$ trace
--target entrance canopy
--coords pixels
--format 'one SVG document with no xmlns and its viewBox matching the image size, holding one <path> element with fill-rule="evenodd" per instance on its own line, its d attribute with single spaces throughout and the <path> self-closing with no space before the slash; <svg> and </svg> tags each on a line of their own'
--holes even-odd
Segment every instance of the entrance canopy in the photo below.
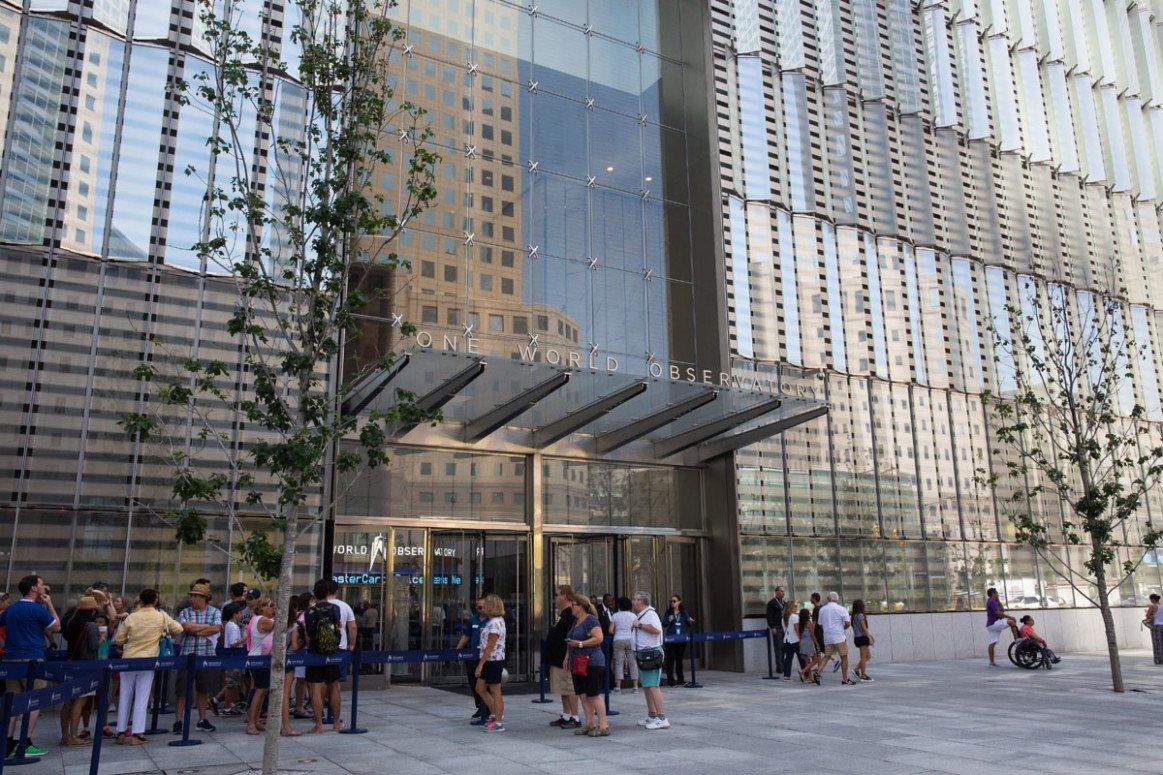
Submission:
<svg viewBox="0 0 1163 775">
<path fill-rule="evenodd" d="M 597 455 L 609 453 L 635 442 L 658 462 L 693 448 L 699 463 L 761 440 L 828 413 L 823 401 L 708 383 L 628 375 L 615 372 L 421 348 L 400 352 L 391 368 L 374 371 L 355 384 L 344 402 L 343 411 L 350 416 L 371 408 L 385 410 L 402 394 L 411 397 L 423 410 L 442 410 L 443 421 L 461 425 L 463 442 L 475 443 L 506 426 L 528 433 L 528 447 L 543 449 L 575 433 L 585 435 Z M 397 440 L 414 428 L 411 424 L 393 429 Z"/>
</svg>

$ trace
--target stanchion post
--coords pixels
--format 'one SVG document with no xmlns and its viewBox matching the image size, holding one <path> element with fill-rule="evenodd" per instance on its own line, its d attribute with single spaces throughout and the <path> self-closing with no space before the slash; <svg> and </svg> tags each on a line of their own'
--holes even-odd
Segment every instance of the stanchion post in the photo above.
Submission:
<svg viewBox="0 0 1163 775">
<path fill-rule="evenodd" d="M 357 650 L 351 652 L 352 685 L 351 698 L 351 720 L 348 727 L 340 731 L 340 734 L 362 734 L 367 733 L 368 729 L 361 729 L 357 725 L 360 667 L 361 661 L 360 652 Z"/>
<path fill-rule="evenodd" d="M 697 672 L 696 643 L 693 631 L 688 631 L 688 642 L 690 650 L 690 661 L 691 681 L 686 686 L 686 688 L 702 688 L 702 685 L 697 682 Z"/>
<path fill-rule="evenodd" d="M 100 684 L 96 699 L 98 706 L 96 718 L 97 724 L 93 739 L 89 771 L 90 775 L 97 775 L 99 766 L 102 744 L 104 736 L 103 731 L 108 721 L 109 689 L 111 678 L 111 671 L 109 667 L 103 667 L 101 671 Z M 155 711 L 154 720 L 155 727 L 157 718 Z"/>
<path fill-rule="evenodd" d="M 773 657 L 774 643 L 770 626 L 766 630 L 767 659 L 768 665 L 768 675 L 764 677 L 764 680 L 775 680 L 778 676 L 774 674 L 773 665 Z"/>
<path fill-rule="evenodd" d="M 541 639 L 539 651 L 540 656 L 539 663 L 539 698 L 531 700 L 532 703 L 539 704 L 551 703 L 552 700 L 547 699 L 545 695 L 547 678 L 546 673 L 547 668 L 545 658 L 545 639 Z"/>
<path fill-rule="evenodd" d="M 190 729 L 191 713 L 194 702 L 194 688 L 196 665 L 196 658 L 194 654 L 189 654 L 186 659 L 185 692 L 185 704 L 182 722 L 182 739 L 167 743 L 172 747 L 190 746 L 202 744 L 201 739 L 190 739 Z"/>
<path fill-rule="evenodd" d="M 155 671 L 155 676 L 153 685 L 154 691 L 154 700 L 152 704 L 151 724 L 149 728 L 145 730 L 145 734 L 150 735 L 154 735 L 162 733 L 166 731 L 158 726 L 160 710 L 164 702 L 164 698 L 166 675 L 166 671 Z"/>
<path fill-rule="evenodd" d="M 606 657 L 606 665 L 604 685 L 604 700 L 607 716 L 619 715 L 620 711 L 611 710 L 609 698 L 612 681 L 612 647 L 609 646 L 610 641 L 604 641 L 601 647 Z"/>
<path fill-rule="evenodd" d="M 0 701 L 0 725 L 4 729 L 6 736 L 12 713 L 12 705 L 13 695 L 7 692 Z M 3 756 L 0 756 L 0 775 L 2 775 L 7 752 L 5 751 Z"/>
</svg>

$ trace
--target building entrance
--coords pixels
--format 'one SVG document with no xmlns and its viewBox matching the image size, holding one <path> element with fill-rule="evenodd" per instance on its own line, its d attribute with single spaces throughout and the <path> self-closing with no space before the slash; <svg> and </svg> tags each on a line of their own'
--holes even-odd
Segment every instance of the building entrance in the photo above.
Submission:
<svg viewBox="0 0 1163 775">
<path fill-rule="evenodd" d="M 373 606 L 375 612 L 360 623 L 361 647 L 400 650 L 455 648 L 481 595 L 497 593 L 505 603 L 507 636 L 507 669 L 512 679 L 523 680 L 528 676 L 528 538 L 524 533 L 398 527 L 336 526 L 332 575 L 341 586 L 340 596 L 359 611 Z M 463 670 L 458 663 L 435 662 L 388 665 L 391 681 L 463 682 Z M 369 670 L 383 671 L 383 666 L 369 666 Z"/>
</svg>

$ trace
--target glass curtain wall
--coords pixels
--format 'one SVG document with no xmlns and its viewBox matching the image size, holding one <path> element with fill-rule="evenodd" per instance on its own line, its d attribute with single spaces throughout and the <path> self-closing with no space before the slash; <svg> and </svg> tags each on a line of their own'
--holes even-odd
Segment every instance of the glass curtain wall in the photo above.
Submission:
<svg viewBox="0 0 1163 775">
<path fill-rule="evenodd" d="M 1121 334 L 1137 346 L 1125 362 L 1134 376 L 1119 400 L 1143 404 L 1153 435 L 1163 429 L 1160 398 L 1163 255 L 1157 197 L 1163 177 L 1163 110 L 1146 97 L 1163 73 L 1163 54 L 1142 6 L 1080 8 L 1063 15 L 1051 0 L 1024 3 L 853 3 L 854 23 L 829 2 L 713 0 L 713 60 L 719 92 L 718 124 L 733 368 L 739 374 L 778 372 L 782 391 L 827 399 L 830 415 L 739 452 L 736 467 L 745 610 L 756 615 L 777 583 L 798 597 L 832 588 L 865 600 L 874 611 L 936 611 L 980 608 L 986 586 L 998 586 L 1011 607 L 1086 605 L 1067 585 L 1065 569 L 1081 570 L 1083 550 L 1065 545 L 1061 504 L 1046 495 L 1026 504 L 1048 527 L 1054 546 L 1045 558 L 1016 543 L 1007 507 L 1018 483 L 1007 472 L 1013 455 L 997 440 L 997 420 L 982 409 L 981 393 L 1012 394 L 1019 362 L 994 348 L 991 329 L 1011 337 L 1021 323 L 1008 310 L 1042 316 L 1053 298 L 1089 310 L 1113 292 L 1122 302 Z M 1153 492 L 1127 531 L 1123 555 L 1144 561 L 1132 578 L 1111 592 L 1117 604 L 1138 605 L 1161 584 L 1156 558 L 1137 544 L 1145 521 L 1163 514 L 1163 498 Z M 991 472 L 999 477 L 994 487 L 981 483 Z"/>
</svg>

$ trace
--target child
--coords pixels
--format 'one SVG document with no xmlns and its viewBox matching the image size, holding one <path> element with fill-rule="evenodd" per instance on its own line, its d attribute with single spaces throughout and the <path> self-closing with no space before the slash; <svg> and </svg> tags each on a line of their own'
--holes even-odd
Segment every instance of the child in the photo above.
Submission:
<svg viewBox="0 0 1163 775">
<path fill-rule="evenodd" d="M 213 700 L 214 707 L 221 707 L 221 716 L 234 717 L 242 715 L 238 708 L 242 675 L 242 670 L 225 670 L 223 674 L 223 688 Z M 245 646 L 245 638 L 239 625 L 245 606 L 237 603 L 230 603 L 224 607 L 222 614 L 224 626 L 223 648 L 237 648 Z"/>
<path fill-rule="evenodd" d="M 1061 661 L 1048 646 L 1047 641 L 1039 636 L 1034 629 L 1034 621 L 1033 617 L 1029 615 L 1025 615 L 1019 620 L 1022 625 L 1019 629 L 1019 633 L 1022 637 L 1033 640 L 1041 646 L 1044 655 L 1052 664 L 1056 664 Z"/>
</svg>

